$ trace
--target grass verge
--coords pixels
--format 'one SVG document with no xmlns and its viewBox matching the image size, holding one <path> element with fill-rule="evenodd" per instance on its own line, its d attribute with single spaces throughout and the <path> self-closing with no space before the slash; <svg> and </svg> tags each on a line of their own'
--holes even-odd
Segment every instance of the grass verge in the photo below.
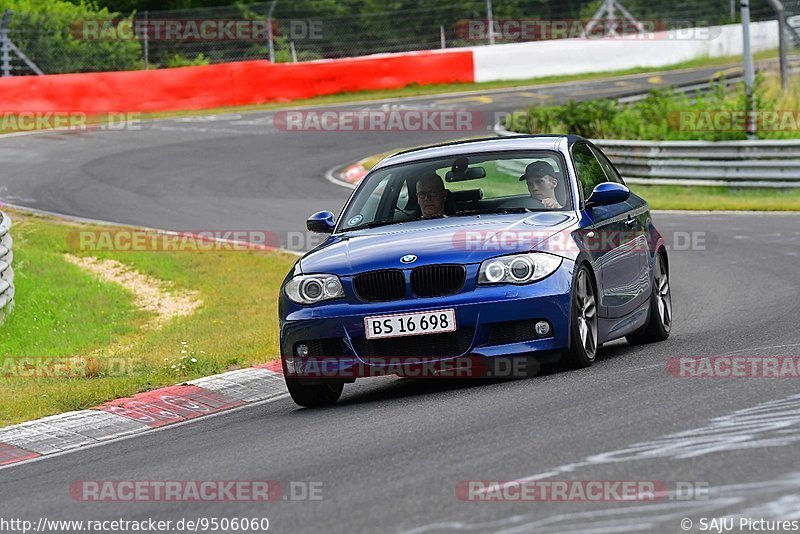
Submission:
<svg viewBox="0 0 800 534">
<path fill-rule="evenodd" d="M 0 329 L 0 426 L 67 411 L 90 407 L 112 399 L 206 375 L 274 360 L 279 355 L 276 293 L 283 278 L 297 258 L 285 253 L 250 250 L 227 251 L 135 252 L 83 252 L 74 250 L 70 234 L 77 231 L 105 231 L 106 227 L 72 223 L 4 208 L 14 222 L 13 228 L 17 295 L 15 309 Z M 197 291 L 204 304 L 192 316 L 173 319 L 157 330 L 146 326 L 154 314 L 135 308 L 133 295 L 118 285 L 100 280 L 65 260 L 64 253 L 116 260 L 144 274 L 164 282 L 175 291 Z M 53 376 L 70 356 L 81 362 L 69 377 Z"/>
<path fill-rule="evenodd" d="M 752 188 L 668 186 L 656 185 L 631 185 L 631 190 L 646 199 L 652 209 L 659 210 L 755 211 L 800 211 L 800 188 L 788 188 L 784 189 L 768 188 Z"/>
</svg>

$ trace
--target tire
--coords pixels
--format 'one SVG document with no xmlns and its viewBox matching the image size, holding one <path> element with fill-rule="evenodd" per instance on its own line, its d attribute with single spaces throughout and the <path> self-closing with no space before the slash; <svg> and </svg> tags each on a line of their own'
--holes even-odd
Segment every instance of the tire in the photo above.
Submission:
<svg viewBox="0 0 800 534">
<path fill-rule="evenodd" d="M 582 265 L 577 272 L 573 281 L 570 309 L 570 348 L 564 355 L 564 361 L 570 368 L 583 368 L 591 366 L 596 358 L 598 346 L 598 336 L 597 298 L 592 275 L 586 266 Z"/>
<path fill-rule="evenodd" d="M 641 328 L 635 332 L 625 337 L 630 345 L 637 345 L 663 341 L 669 337 L 673 318 L 669 275 L 663 251 L 659 251 L 656 257 L 653 272 L 653 279 L 650 309 L 647 323 Z"/>
<path fill-rule="evenodd" d="M 292 399 L 297 405 L 308 408 L 330 406 L 335 404 L 339 399 L 343 391 L 344 383 L 334 383 L 307 385 L 301 383 L 294 379 L 286 379 L 286 385 Z"/>
</svg>

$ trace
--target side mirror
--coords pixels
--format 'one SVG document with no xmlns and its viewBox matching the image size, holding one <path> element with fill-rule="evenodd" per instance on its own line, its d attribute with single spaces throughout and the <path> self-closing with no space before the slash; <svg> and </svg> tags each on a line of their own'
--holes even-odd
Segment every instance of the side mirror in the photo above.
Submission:
<svg viewBox="0 0 800 534">
<path fill-rule="evenodd" d="M 312 232 L 319 233 L 332 233 L 335 226 L 334 214 L 329 211 L 320 211 L 310 216 L 307 220 L 307 229 Z"/>
<path fill-rule="evenodd" d="M 624 202 L 630 197 L 630 190 L 624 185 L 612 182 L 605 182 L 597 185 L 590 196 L 586 201 L 586 207 L 590 208 L 594 206 L 606 206 Z"/>
</svg>

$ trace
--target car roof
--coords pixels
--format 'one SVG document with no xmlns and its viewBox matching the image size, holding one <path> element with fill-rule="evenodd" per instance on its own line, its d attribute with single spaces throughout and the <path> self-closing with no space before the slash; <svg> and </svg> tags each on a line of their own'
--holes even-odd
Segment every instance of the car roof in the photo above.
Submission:
<svg viewBox="0 0 800 534">
<path fill-rule="evenodd" d="M 429 159 L 456 155 L 518 150 L 558 150 L 558 146 L 565 138 L 569 146 L 578 140 L 584 140 L 584 138 L 574 135 L 550 135 L 519 135 L 503 137 L 495 137 L 475 139 L 445 143 L 402 151 L 394 154 L 381 161 L 375 168 L 376 169 L 386 166 Z"/>
</svg>

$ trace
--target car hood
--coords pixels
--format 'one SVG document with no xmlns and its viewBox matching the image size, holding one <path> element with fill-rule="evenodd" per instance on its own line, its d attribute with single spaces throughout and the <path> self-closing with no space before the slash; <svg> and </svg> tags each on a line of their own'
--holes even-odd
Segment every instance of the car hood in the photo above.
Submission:
<svg viewBox="0 0 800 534">
<path fill-rule="evenodd" d="M 345 276 L 372 270 L 392 268 L 408 268 L 434 264 L 454 263 L 459 264 L 478 263 L 491 257 L 541 249 L 547 239 L 560 232 L 571 229 L 577 222 L 577 214 L 569 212 L 521 214 L 499 214 L 439 219 L 428 221 L 417 221 L 343 233 L 335 235 L 301 259 L 300 266 L 303 273 L 332 273 Z M 402 263 L 401 258 L 412 254 L 417 257 L 412 263 Z"/>
</svg>

